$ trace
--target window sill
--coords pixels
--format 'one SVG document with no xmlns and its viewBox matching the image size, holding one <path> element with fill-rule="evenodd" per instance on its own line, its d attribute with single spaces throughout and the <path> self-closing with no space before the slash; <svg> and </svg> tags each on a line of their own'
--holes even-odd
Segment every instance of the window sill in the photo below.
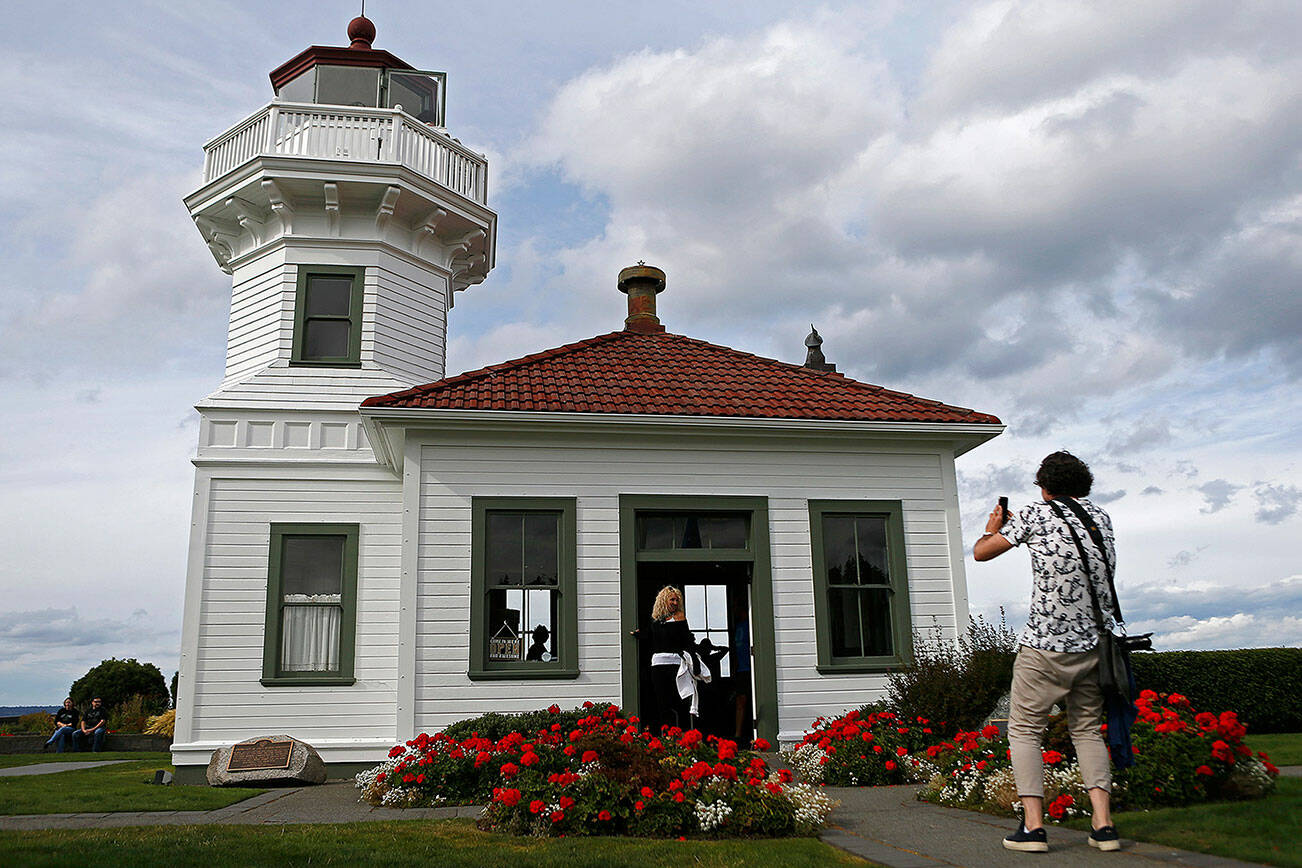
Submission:
<svg viewBox="0 0 1302 868">
<path fill-rule="evenodd" d="M 292 360 L 288 363 L 290 367 L 310 367 L 333 368 L 353 368 L 360 369 L 362 365 L 360 361 L 325 361 L 303 360 Z"/>
<path fill-rule="evenodd" d="M 269 687 L 331 686 L 351 686 L 356 683 L 356 679 L 351 677 L 330 676 L 326 677 L 262 677 L 259 682 L 264 686 Z"/>
<path fill-rule="evenodd" d="M 820 664 L 816 666 L 816 671 L 824 675 L 849 674 L 885 674 L 908 665 L 908 661 L 898 658 L 858 661 L 851 661 L 842 663 Z"/>
<path fill-rule="evenodd" d="M 497 681 L 518 680 L 522 681 L 545 680 L 576 680 L 580 673 L 577 669 L 555 669 L 543 671 L 517 670 L 506 669 L 498 670 L 469 670 L 468 677 L 473 681 Z"/>
</svg>

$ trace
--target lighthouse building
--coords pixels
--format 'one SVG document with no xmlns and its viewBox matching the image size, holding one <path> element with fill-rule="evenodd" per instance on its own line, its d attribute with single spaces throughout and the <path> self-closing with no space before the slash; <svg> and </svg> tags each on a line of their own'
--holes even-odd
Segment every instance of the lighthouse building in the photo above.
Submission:
<svg viewBox="0 0 1302 868">
<path fill-rule="evenodd" d="M 657 591 L 667 584 L 681 588 L 694 637 L 724 650 L 701 728 L 791 742 L 814 719 L 881 696 L 889 669 L 909 659 L 915 628 L 961 629 L 968 613 L 953 459 L 1003 430 L 993 416 L 851 380 L 824 361 L 817 332 L 810 333 L 804 365 L 772 360 L 671 332 L 659 320 L 665 272 L 642 263 L 621 270 L 611 289 L 627 295 L 627 316 L 606 334 L 456 376 L 445 376 L 446 335 L 455 295 L 486 279 L 495 262 L 497 214 L 488 207 L 488 162 L 444 128 L 446 79 L 373 47 L 375 27 L 362 17 L 348 25 L 348 47 L 312 46 L 271 72 L 272 100 L 205 145 L 203 186 L 184 200 L 217 265 L 233 277 L 225 375 L 201 403 L 173 760 L 181 780 L 200 780 L 212 750 L 257 735 L 286 733 L 313 745 L 337 773 L 376 763 L 393 744 L 472 715 L 610 700 L 650 718 L 656 715 L 644 629 Z"/>
</svg>

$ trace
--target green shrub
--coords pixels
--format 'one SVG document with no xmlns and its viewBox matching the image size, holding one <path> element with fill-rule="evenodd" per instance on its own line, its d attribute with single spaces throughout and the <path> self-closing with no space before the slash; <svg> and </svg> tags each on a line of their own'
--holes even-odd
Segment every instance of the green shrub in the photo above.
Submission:
<svg viewBox="0 0 1302 868">
<path fill-rule="evenodd" d="M 513 732 L 532 734 L 558 723 L 567 732 L 575 728 L 578 721 L 593 715 L 601 716 L 611 703 L 597 703 L 588 708 L 582 707 L 554 712 L 547 709 L 515 714 L 490 713 L 456 722 L 445 729 L 442 733 L 451 739 L 464 740 L 475 735 L 496 741 Z"/>
<path fill-rule="evenodd" d="M 119 732 L 140 733 L 144 731 L 148 719 L 151 715 L 148 710 L 149 703 L 144 695 L 136 694 L 111 708 L 109 713 L 108 728 L 110 732 Z"/>
<path fill-rule="evenodd" d="M 79 708 L 89 708 L 93 698 L 100 697 L 105 707 L 112 709 L 135 695 L 140 695 L 143 699 L 145 711 L 149 714 L 160 713 L 168 708 L 169 700 L 168 687 L 160 670 L 153 664 L 141 663 L 134 659 L 111 659 L 103 661 L 72 684 L 69 695 Z"/>
<path fill-rule="evenodd" d="M 1302 648 L 1268 648 L 1215 651 L 1178 651 L 1139 653 L 1132 656 L 1137 687 L 1157 692 L 1184 694 L 1196 708 L 1234 709 L 1251 733 L 1302 732 Z"/>
<path fill-rule="evenodd" d="M 45 712 L 33 712 L 19 717 L 11 730 L 15 733 L 48 734 L 53 733 L 54 725 L 54 719 L 52 714 Z"/>
<path fill-rule="evenodd" d="M 888 703 L 901 718 L 914 721 L 920 718 L 932 721 L 935 727 L 949 731 L 979 729 L 1011 684 L 1013 662 L 1017 648 L 1016 634 L 1008 629 L 1001 612 L 1000 622 L 995 626 L 982 618 L 970 619 L 967 631 L 955 641 L 936 633 L 930 636 L 915 634 L 913 662 L 889 675 Z"/>
</svg>

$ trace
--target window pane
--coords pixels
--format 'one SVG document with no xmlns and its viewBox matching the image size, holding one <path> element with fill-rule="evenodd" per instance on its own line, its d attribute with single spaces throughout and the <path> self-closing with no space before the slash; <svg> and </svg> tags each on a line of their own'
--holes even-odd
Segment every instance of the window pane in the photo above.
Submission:
<svg viewBox="0 0 1302 868">
<path fill-rule="evenodd" d="M 842 515 L 826 515 L 822 517 L 824 565 L 828 584 L 856 584 L 857 577 L 854 536 L 854 517 Z"/>
<path fill-rule="evenodd" d="M 727 587 L 723 585 L 708 585 L 706 589 L 707 610 L 706 615 L 706 627 L 711 630 L 727 630 Z"/>
<path fill-rule="evenodd" d="M 487 550 L 486 575 L 487 585 L 518 585 L 522 584 L 524 563 L 523 534 L 523 515 L 491 512 L 486 515 L 486 544 Z"/>
<path fill-rule="evenodd" d="M 645 550 L 657 550 L 672 549 L 674 545 L 674 517 L 667 515 L 648 515 L 639 518 L 642 525 L 642 541 L 641 548 Z"/>
<path fill-rule="evenodd" d="M 333 606 L 286 606 L 282 613 L 282 639 L 281 670 L 287 672 L 339 672 L 340 635 L 342 620 L 342 608 Z"/>
<path fill-rule="evenodd" d="M 557 615 L 559 593 L 553 590 L 512 588 L 491 590 L 488 595 L 489 628 L 487 660 L 498 662 L 512 662 L 527 661 L 545 663 L 555 662 L 558 658 Z"/>
<path fill-rule="evenodd" d="M 309 275 L 307 279 L 306 302 L 306 313 L 307 317 L 320 316 L 349 316 L 351 311 L 351 299 L 353 280 L 351 276 L 321 275 Z"/>
<path fill-rule="evenodd" d="M 745 517 L 737 514 L 732 516 L 709 516 L 700 518 L 700 533 L 704 548 L 720 548 L 743 549 L 747 547 L 748 537 Z"/>
<path fill-rule="evenodd" d="M 855 519 L 856 524 L 860 581 L 865 584 L 888 584 L 889 580 L 886 535 L 886 519 L 882 516 L 860 516 Z"/>
<path fill-rule="evenodd" d="M 320 359 L 347 358 L 349 351 L 349 343 L 351 324 L 348 320 L 309 320 L 304 323 L 303 358 L 307 360 Z"/>
<path fill-rule="evenodd" d="M 525 583 L 529 585 L 557 585 L 559 574 L 558 552 L 559 516 L 553 513 L 526 514 L 523 518 L 524 540 L 524 561 L 523 574 Z"/>
<path fill-rule="evenodd" d="M 315 90 L 316 68 L 311 68 L 282 86 L 279 92 L 280 97 L 284 102 L 310 103 L 314 102 Z"/>
<path fill-rule="evenodd" d="M 886 589 L 865 589 L 844 588 L 829 590 L 829 610 L 831 617 L 832 656 L 837 657 L 886 656 L 893 654 L 889 593 Z"/>
<path fill-rule="evenodd" d="M 316 102 L 322 104 L 375 107 L 378 103 L 378 90 L 380 70 L 376 68 L 318 65 L 317 70 L 318 81 Z"/>
<path fill-rule="evenodd" d="M 291 536 L 282 537 L 281 574 L 281 593 L 286 597 L 293 595 L 339 595 L 342 591 L 344 536 L 325 535 Z"/>
<path fill-rule="evenodd" d="M 684 585 L 684 607 L 689 627 L 695 634 L 706 629 L 706 586 L 695 584 Z"/>
<path fill-rule="evenodd" d="M 427 123 L 433 123 L 438 120 L 436 111 L 439 86 L 438 81 L 431 76 L 391 71 L 389 75 L 388 104 L 390 108 L 400 105 L 404 111 Z"/>
</svg>

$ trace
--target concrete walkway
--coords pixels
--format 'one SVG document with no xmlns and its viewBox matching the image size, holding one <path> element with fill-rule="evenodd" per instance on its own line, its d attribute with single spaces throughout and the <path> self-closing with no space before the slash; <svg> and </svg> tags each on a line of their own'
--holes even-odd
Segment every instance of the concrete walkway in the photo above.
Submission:
<svg viewBox="0 0 1302 868">
<path fill-rule="evenodd" d="M 971 866 L 975 868 L 1106 865 L 1115 868 L 1126 866 L 1197 866 L 1201 868 L 1230 868 L 1251 863 L 1177 850 L 1169 847 L 1125 840 L 1121 852 L 1101 852 L 1087 846 L 1088 833 L 1054 827 L 1048 828 L 1049 853 L 1026 854 L 1003 849 L 1002 838 L 1017 827 L 1017 821 L 958 809 L 939 807 L 915 800 L 919 785 L 869 788 L 827 788 L 824 792 L 842 801 L 832 818 L 833 827 L 820 837 L 825 842 L 890 868 L 934 868 L 938 866 Z"/>
<path fill-rule="evenodd" d="M 828 788 L 824 791 L 842 803 L 832 816 L 832 827 L 820 837 L 825 842 L 889 868 L 933 868 L 937 866 L 971 866 L 975 868 L 1100 865 L 1115 868 L 1167 865 L 1203 868 L 1234 868 L 1248 863 L 1125 840 L 1121 853 L 1102 853 L 1087 846 L 1087 833 L 1054 827 L 1049 829 L 1050 853 L 1026 854 L 1004 850 L 1000 839 L 1015 827 L 1015 821 L 916 801 L 917 786 L 869 788 Z M 357 802 L 358 791 L 350 781 L 315 786 L 272 790 L 224 808 L 208 811 L 134 812 L 29 815 L 0 817 L 0 830 L 74 829 L 153 825 L 228 824 L 266 825 L 436 819 L 477 817 L 482 809 L 476 806 L 397 810 L 373 807 Z"/>
<path fill-rule="evenodd" d="M 11 777 L 48 774 L 106 766 L 122 763 L 130 762 L 130 760 L 113 760 L 111 761 L 80 761 L 39 763 L 0 769 L 0 777 Z"/>
<path fill-rule="evenodd" d="M 275 789 L 223 808 L 206 811 L 129 812 L 25 815 L 0 817 L 0 830 L 68 829 L 155 825 L 226 824 L 272 825 L 314 823 L 344 823 L 387 820 L 447 819 L 457 817 L 477 817 L 482 809 L 472 806 L 397 810 L 373 807 L 357 801 L 359 792 L 350 780 L 309 787 Z"/>
</svg>

